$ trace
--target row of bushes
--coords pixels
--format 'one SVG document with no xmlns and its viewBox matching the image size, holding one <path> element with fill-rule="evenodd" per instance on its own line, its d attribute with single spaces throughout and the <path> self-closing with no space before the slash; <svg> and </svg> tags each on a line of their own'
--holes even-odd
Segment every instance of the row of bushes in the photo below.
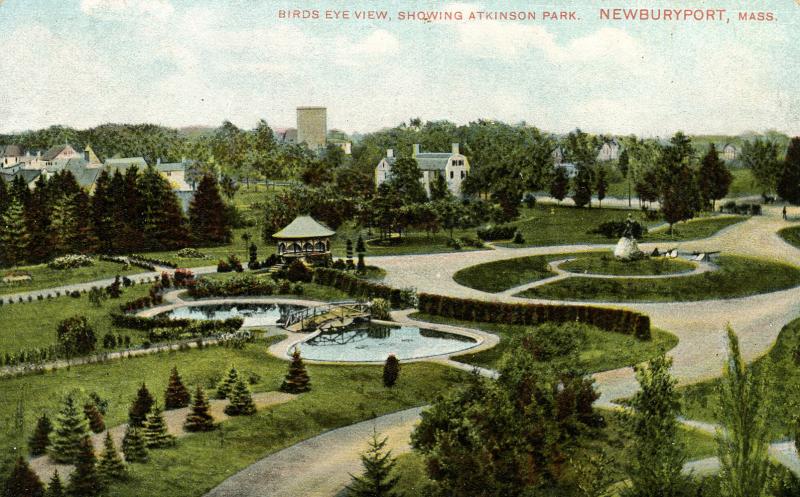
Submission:
<svg viewBox="0 0 800 497">
<path fill-rule="evenodd" d="M 159 266 L 172 268 L 174 269 L 178 267 L 178 266 L 175 262 L 168 260 L 149 257 L 138 254 L 131 254 L 128 258 L 132 264 L 142 267 L 140 263 L 145 263 L 151 266 Z"/>
<path fill-rule="evenodd" d="M 267 296 L 277 294 L 297 294 L 302 295 L 304 291 L 302 284 L 283 280 L 273 281 L 267 278 L 261 278 L 251 275 L 243 275 L 234 277 L 224 281 L 205 279 L 196 280 L 195 284 L 188 286 L 188 294 L 194 298 L 225 297 L 250 296 Z"/>
<path fill-rule="evenodd" d="M 269 268 L 281 262 L 281 257 L 275 254 L 271 254 L 268 258 L 260 262 L 256 260 L 254 261 L 251 260 L 248 264 L 248 269 L 252 270 L 265 269 Z"/>
<path fill-rule="evenodd" d="M 720 206 L 720 212 L 733 214 L 746 215 L 762 215 L 762 207 L 760 204 L 748 203 L 738 204 L 733 201 L 728 201 Z"/>
<path fill-rule="evenodd" d="M 142 317 L 131 314 L 117 313 L 111 313 L 111 322 L 116 327 L 124 328 L 142 331 L 148 331 L 155 328 L 161 328 L 174 327 L 178 328 L 188 326 L 193 321 L 189 319 L 171 319 L 163 315 L 151 317 Z"/>
<path fill-rule="evenodd" d="M 403 290 L 394 288 L 378 283 L 362 279 L 345 272 L 333 269 L 317 267 L 314 271 L 314 282 L 321 285 L 333 287 L 358 298 L 368 299 L 379 298 L 386 300 L 395 308 L 414 307 L 416 299 L 414 292 L 410 290 Z"/>
<path fill-rule="evenodd" d="M 217 272 L 222 273 L 235 271 L 236 272 L 241 272 L 244 270 L 241 262 L 236 255 L 230 255 L 227 261 L 222 259 L 219 260 L 217 266 Z"/>
<path fill-rule="evenodd" d="M 625 235 L 628 228 L 628 223 L 625 221 L 609 221 L 601 224 L 596 228 L 588 232 L 591 234 L 599 234 L 610 239 L 615 239 L 623 237 Z M 641 239 L 643 235 L 647 233 L 648 229 L 636 221 L 631 221 L 631 236 L 636 239 Z"/>
<path fill-rule="evenodd" d="M 517 226 L 507 225 L 498 225 L 490 227 L 480 228 L 477 231 L 477 237 L 485 241 L 508 240 L 513 238 L 517 230 Z"/>
<path fill-rule="evenodd" d="M 222 321 L 197 321 L 191 320 L 188 324 L 179 327 L 173 326 L 151 328 L 148 333 L 148 339 L 152 342 L 158 342 L 170 340 L 185 339 L 194 339 L 200 337 L 207 337 L 215 335 L 221 335 L 233 333 L 240 329 L 243 324 L 243 318 L 229 318 Z"/>
<path fill-rule="evenodd" d="M 609 331 L 631 335 L 643 340 L 649 340 L 651 336 L 650 321 L 649 316 L 628 310 L 575 305 L 518 304 L 462 299 L 422 293 L 418 295 L 418 309 L 422 312 L 454 319 L 473 321 L 520 325 L 534 325 L 547 322 L 582 322 Z"/>
</svg>

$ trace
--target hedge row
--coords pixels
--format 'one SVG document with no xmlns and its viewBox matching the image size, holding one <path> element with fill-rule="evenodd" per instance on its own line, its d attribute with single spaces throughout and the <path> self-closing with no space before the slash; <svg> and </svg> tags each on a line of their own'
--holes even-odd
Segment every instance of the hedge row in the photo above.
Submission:
<svg viewBox="0 0 800 497">
<path fill-rule="evenodd" d="M 221 335 L 229 333 L 233 333 L 240 329 L 244 322 L 242 318 L 229 318 L 221 321 L 191 321 L 186 325 L 179 327 L 173 326 L 153 328 L 149 330 L 148 335 L 149 340 L 153 342 L 159 342 L 168 340 L 185 339 L 190 339 L 200 337 L 208 337 L 214 335 Z"/>
<path fill-rule="evenodd" d="M 142 263 L 150 265 L 154 265 L 158 266 L 167 267 L 174 269 L 178 267 L 176 263 L 170 260 L 154 258 L 141 255 L 142 254 L 132 254 L 127 257 L 132 265 L 142 266 L 141 262 Z"/>
<path fill-rule="evenodd" d="M 392 288 L 388 286 L 362 279 L 345 272 L 334 269 L 318 267 L 314 271 L 314 283 L 322 285 L 336 288 L 355 297 L 367 299 L 380 298 L 389 301 L 392 307 L 401 308 L 415 305 L 414 293 L 410 291 Z"/>
<path fill-rule="evenodd" d="M 294 284 L 286 280 L 273 281 L 266 278 L 261 278 L 250 275 L 243 275 L 234 277 L 224 281 L 202 278 L 187 286 L 189 295 L 194 298 L 252 296 L 268 296 L 276 294 L 297 294 L 302 295 L 304 291 L 302 284 Z"/>
<path fill-rule="evenodd" d="M 143 331 L 148 331 L 155 328 L 177 328 L 189 326 L 193 321 L 189 319 L 171 319 L 163 315 L 159 315 L 152 317 L 143 317 L 130 314 L 118 313 L 111 313 L 111 320 L 113 325 L 117 327 L 125 328 Z"/>
<path fill-rule="evenodd" d="M 486 241 L 509 240 L 513 238 L 517 230 L 517 226 L 507 225 L 498 225 L 492 227 L 482 228 L 478 229 L 476 233 L 479 239 Z"/>
<path fill-rule="evenodd" d="M 650 316 L 628 310 L 575 305 L 523 304 L 512 304 L 497 302 L 462 299 L 422 293 L 418 295 L 418 309 L 424 313 L 462 320 L 520 325 L 533 325 L 546 322 L 580 322 L 595 326 L 601 329 L 631 335 L 643 340 L 651 339 Z"/>
</svg>

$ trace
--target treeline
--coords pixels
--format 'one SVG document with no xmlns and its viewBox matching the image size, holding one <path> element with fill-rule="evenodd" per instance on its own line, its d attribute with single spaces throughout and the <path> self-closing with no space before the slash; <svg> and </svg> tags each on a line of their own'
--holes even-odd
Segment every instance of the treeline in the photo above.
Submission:
<svg viewBox="0 0 800 497">
<path fill-rule="evenodd" d="M 178 249 L 186 246 L 227 243 L 231 237 L 229 209 L 220 197 L 216 179 L 208 174 L 202 179 L 190 206 L 188 218 L 184 215 L 178 198 L 165 178 L 150 166 L 143 171 L 131 167 L 124 173 L 103 171 L 98 178 L 93 196 L 82 189 L 69 171 L 62 171 L 47 179 L 42 174 L 31 190 L 19 176 L 9 186 L 0 181 L 0 265 L 14 266 L 24 263 L 40 263 L 65 254 L 111 254 Z"/>
</svg>

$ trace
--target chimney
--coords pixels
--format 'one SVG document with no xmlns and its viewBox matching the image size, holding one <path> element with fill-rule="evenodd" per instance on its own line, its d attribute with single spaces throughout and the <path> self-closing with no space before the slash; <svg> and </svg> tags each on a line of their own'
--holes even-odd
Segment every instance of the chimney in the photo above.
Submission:
<svg viewBox="0 0 800 497">
<path fill-rule="evenodd" d="M 460 154 L 459 149 L 459 143 L 452 143 L 452 153 L 453 155 L 457 155 Z"/>
<path fill-rule="evenodd" d="M 393 149 L 387 149 L 386 154 L 387 158 L 393 158 L 394 156 L 394 154 Z"/>
<path fill-rule="evenodd" d="M 413 147 L 413 156 L 416 157 L 420 152 L 420 144 L 414 144 Z"/>
</svg>

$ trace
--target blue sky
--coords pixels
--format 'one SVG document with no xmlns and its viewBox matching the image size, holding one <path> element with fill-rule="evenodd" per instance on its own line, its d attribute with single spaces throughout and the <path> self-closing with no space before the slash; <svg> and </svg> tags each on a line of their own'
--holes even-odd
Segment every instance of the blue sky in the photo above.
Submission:
<svg viewBox="0 0 800 497">
<path fill-rule="evenodd" d="M 800 5 L 793 0 L 696 2 L 676 1 L 578 1 L 545 3 L 528 0 L 487 0 L 464 3 L 427 0 L 206 1 L 163 0 L 0 0 L 0 75 L 0 132 L 62 124 L 84 127 L 106 122 L 153 122 L 171 126 L 214 125 L 225 119 L 249 128 L 261 117 L 276 127 L 293 125 L 296 105 L 327 105 L 330 126 L 350 131 L 370 131 L 418 116 L 426 120 L 449 119 L 461 124 L 479 118 L 525 121 L 551 131 L 563 132 L 576 127 L 598 132 L 664 135 L 680 129 L 693 133 L 734 133 L 772 128 L 800 135 Z M 581 17 L 578 22 L 401 22 L 396 19 L 398 11 L 550 10 L 557 3 Z M 730 22 L 637 23 L 600 21 L 599 7 L 695 7 L 728 9 Z M 387 9 L 393 21 L 290 21 L 278 19 L 278 10 L 287 9 Z M 766 23 L 741 23 L 735 15 L 750 3 L 773 11 L 778 21 Z"/>
</svg>

